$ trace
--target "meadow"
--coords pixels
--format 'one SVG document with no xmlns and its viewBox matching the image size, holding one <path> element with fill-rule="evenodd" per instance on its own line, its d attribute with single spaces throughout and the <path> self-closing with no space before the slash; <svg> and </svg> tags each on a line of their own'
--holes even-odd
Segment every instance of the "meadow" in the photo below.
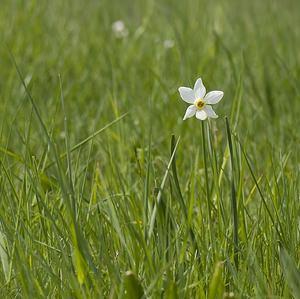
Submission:
<svg viewBox="0 0 300 299">
<path fill-rule="evenodd" d="M 0 14 L 0 298 L 169 298 L 300 298 L 300 163 L 299 159 L 300 127 L 300 2 L 296 0 L 277 1 L 203 0 L 106 0 L 72 1 L 2 0 Z M 202 78 L 207 90 L 222 90 L 225 96 L 214 108 L 220 118 L 201 121 L 194 117 L 183 121 L 187 104 L 180 99 L 179 86 L 192 86 L 197 78 Z M 124 26 L 120 35 L 114 30 L 113 23 L 120 20 Z"/>
</svg>

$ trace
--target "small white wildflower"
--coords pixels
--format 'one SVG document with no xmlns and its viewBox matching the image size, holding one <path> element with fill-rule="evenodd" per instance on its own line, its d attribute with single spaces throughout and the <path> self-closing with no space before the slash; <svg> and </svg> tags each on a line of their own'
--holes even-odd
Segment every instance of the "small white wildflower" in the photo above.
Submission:
<svg viewBox="0 0 300 299">
<path fill-rule="evenodd" d="M 174 41 L 170 39 L 165 39 L 163 45 L 164 43 L 164 48 L 169 49 L 174 47 Z"/>
<path fill-rule="evenodd" d="M 179 91 L 181 97 L 186 103 L 193 104 L 188 107 L 184 116 L 183 120 L 193 117 L 195 114 L 197 119 L 204 120 L 207 118 L 217 118 L 218 116 L 214 111 L 211 105 L 219 102 L 222 98 L 224 94 L 223 91 L 213 91 L 206 93 L 206 89 L 202 82 L 200 77 L 196 82 L 193 89 L 186 87 L 179 87 L 178 91 Z"/>
<path fill-rule="evenodd" d="M 112 25 L 112 30 L 116 37 L 119 38 L 123 38 L 127 36 L 128 35 L 128 31 L 123 21 L 122 20 L 119 20 L 115 21 Z"/>
</svg>

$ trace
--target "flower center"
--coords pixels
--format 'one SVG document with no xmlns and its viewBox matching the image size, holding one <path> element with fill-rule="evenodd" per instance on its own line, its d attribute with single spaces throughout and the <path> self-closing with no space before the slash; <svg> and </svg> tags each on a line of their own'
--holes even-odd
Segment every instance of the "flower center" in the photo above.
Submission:
<svg viewBox="0 0 300 299">
<path fill-rule="evenodd" d="M 199 98 L 201 99 L 197 99 L 194 103 L 194 104 L 200 111 L 205 105 L 205 101 L 204 103 L 203 99 Z"/>
</svg>

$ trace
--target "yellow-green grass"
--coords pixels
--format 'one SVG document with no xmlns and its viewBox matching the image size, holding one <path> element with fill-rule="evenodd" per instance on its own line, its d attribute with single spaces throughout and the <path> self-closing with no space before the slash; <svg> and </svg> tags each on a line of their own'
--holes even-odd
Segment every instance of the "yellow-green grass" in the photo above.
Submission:
<svg viewBox="0 0 300 299">
<path fill-rule="evenodd" d="M 300 114 L 300 2 L 296 0 L 278 1 L 250 1 L 108 0 L 72 1 L 2 0 L 0 12 L 0 292 L 2 298 L 222 298 L 300 298 L 299 250 L 300 184 L 299 170 Z M 201 122 L 195 118 L 182 121 L 187 104 L 182 101 L 177 90 L 179 86 L 191 86 L 199 76 L 209 90 L 224 90 L 224 98 L 215 108 L 219 119 Z M 116 39 L 111 26 L 115 20 L 123 20 L 128 30 L 128 37 Z M 173 40 L 173 47 L 165 47 L 164 40 Z"/>
</svg>

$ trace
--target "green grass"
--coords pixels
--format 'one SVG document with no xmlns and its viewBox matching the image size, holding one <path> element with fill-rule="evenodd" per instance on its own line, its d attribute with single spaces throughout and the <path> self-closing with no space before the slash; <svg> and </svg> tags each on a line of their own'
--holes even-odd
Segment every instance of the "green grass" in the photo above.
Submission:
<svg viewBox="0 0 300 299">
<path fill-rule="evenodd" d="M 299 186 L 300 70 L 299 1 L 258 1 L 134 0 L 72 1 L 2 0 L 0 12 L 0 192 L 0 293 L 2 298 L 229 298 L 300 298 L 300 273 Z M 219 89 L 225 92 L 223 100 L 216 106 L 217 120 L 201 122 L 196 119 L 181 121 L 187 105 L 179 98 L 178 86 L 191 86 L 198 77 L 202 78 L 208 90 Z M 119 39 L 112 34 L 111 24 L 118 19 L 124 20 L 129 32 L 127 38 Z M 163 42 L 168 39 L 174 41 L 174 48 L 165 48 Z"/>
</svg>

